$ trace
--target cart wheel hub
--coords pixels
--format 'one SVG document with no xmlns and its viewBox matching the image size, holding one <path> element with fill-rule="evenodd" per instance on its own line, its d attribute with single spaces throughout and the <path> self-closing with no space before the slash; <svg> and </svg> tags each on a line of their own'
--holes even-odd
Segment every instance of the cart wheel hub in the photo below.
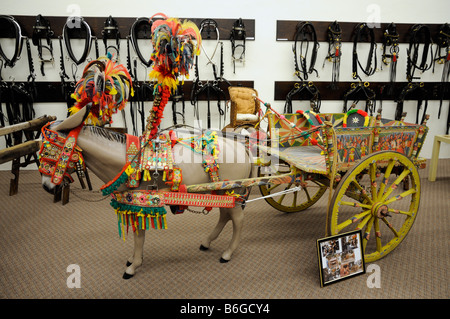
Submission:
<svg viewBox="0 0 450 319">
<path fill-rule="evenodd" d="M 375 203 L 372 208 L 372 212 L 373 216 L 380 218 L 383 218 L 387 216 L 390 216 L 388 212 L 388 206 L 382 203 Z"/>
</svg>

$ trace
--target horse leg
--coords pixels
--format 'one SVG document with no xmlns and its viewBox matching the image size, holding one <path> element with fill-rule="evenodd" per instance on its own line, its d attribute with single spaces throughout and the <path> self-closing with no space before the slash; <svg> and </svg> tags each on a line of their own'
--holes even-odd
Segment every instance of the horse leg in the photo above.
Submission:
<svg viewBox="0 0 450 319">
<path fill-rule="evenodd" d="M 228 214 L 232 221 L 233 229 L 233 235 L 228 247 L 224 252 L 220 260 L 221 263 L 225 263 L 230 260 L 233 253 L 238 246 L 241 238 L 243 224 L 244 216 L 244 211 L 239 207 L 236 208 L 228 209 Z"/>
<path fill-rule="evenodd" d="M 226 224 L 230 219 L 230 215 L 226 209 L 222 208 L 220 210 L 220 214 L 218 222 L 213 230 L 202 242 L 201 247 L 200 245 L 200 250 L 205 250 L 209 249 L 211 242 L 217 238 L 223 229 Z"/>
<path fill-rule="evenodd" d="M 123 279 L 129 279 L 134 276 L 136 269 L 142 265 L 143 261 L 143 249 L 145 237 L 145 230 L 140 229 L 142 230 L 136 230 L 134 233 L 134 252 L 132 257 L 128 259 L 127 264 L 127 268 L 124 274 L 123 275 Z"/>
</svg>

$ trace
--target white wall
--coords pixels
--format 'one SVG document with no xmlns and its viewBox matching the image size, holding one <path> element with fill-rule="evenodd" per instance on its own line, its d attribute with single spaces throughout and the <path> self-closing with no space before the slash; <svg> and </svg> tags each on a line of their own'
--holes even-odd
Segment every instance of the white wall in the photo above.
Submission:
<svg viewBox="0 0 450 319">
<path fill-rule="evenodd" d="M 224 41 L 225 78 L 229 80 L 252 80 L 262 99 L 269 102 L 281 112 L 285 101 L 274 101 L 274 81 L 295 81 L 292 47 L 292 42 L 276 41 L 276 20 L 292 20 L 358 22 L 428 23 L 432 24 L 449 22 L 450 2 L 446 0 L 417 0 L 403 1 L 381 0 L 340 0 L 314 0 L 297 1 L 289 0 L 217 0 L 201 1 L 197 0 L 185 1 L 174 0 L 156 1 L 148 0 L 124 1 L 110 0 L 106 2 L 89 0 L 77 1 L 70 0 L 54 1 L 44 1 L 30 0 L 20 1 L 2 0 L 1 14 L 20 15 L 66 16 L 74 15 L 87 16 L 140 17 L 149 17 L 158 12 L 174 17 L 210 18 L 214 19 L 225 18 L 233 19 L 242 18 L 255 20 L 255 41 L 247 41 L 246 60 L 244 65 L 237 65 L 235 75 L 232 70 L 230 41 Z M 445 101 L 440 119 L 436 119 L 439 101 L 430 101 L 428 107 L 430 131 L 420 156 L 427 158 L 431 157 L 433 137 L 437 134 L 445 134 L 449 101 Z M 37 81 L 59 81 L 59 44 L 54 40 L 55 66 L 45 65 L 46 77 L 40 74 L 36 48 L 32 45 Z M 36 117 L 44 114 L 54 115 L 61 119 L 66 117 L 66 106 L 62 103 L 35 103 Z M 331 66 L 328 62 L 322 70 L 322 65 L 327 49 L 327 43 L 321 43 L 316 64 L 320 77 L 311 76 L 311 81 L 331 81 Z M 8 80 L 11 75 L 18 81 L 25 81 L 29 71 L 24 49 L 23 57 L 13 69 L 7 68 L 2 71 L 3 78 Z M 344 42 L 340 76 L 340 81 L 352 81 L 351 72 L 351 52 L 352 44 Z M 400 49 L 400 57 L 404 62 L 398 64 L 397 81 L 405 81 L 406 69 L 406 44 L 401 44 Z M 322 101 L 321 112 L 340 112 L 342 108 L 342 101 Z M 422 75 L 422 81 L 440 81 L 443 65 L 438 65 L 434 74 L 429 71 Z M 211 79 L 212 75 L 204 57 L 200 56 L 200 76 L 202 80 Z M 388 68 L 384 68 L 371 77 L 362 79 L 372 82 L 379 81 L 388 81 L 389 72 Z M 404 110 L 408 112 L 407 121 L 415 122 L 416 101 L 405 102 Z M 383 117 L 393 118 L 395 107 L 394 102 L 384 101 L 383 106 Z M 168 104 L 161 127 L 172 125 L 171 107 Z M 190 102 L 186 101 L 187 124 L 193 125 L 193 114 Z M 441 146 L 440 158 L 450 158 L 450 148 L 447 143 Z M 213 101 L 212 106 L 214 126 L 219 128 L 217 108 Z M 124 39 L 121 44 L 122 63 L 126 64 L 126 43 Z M 205 41 L 204 46 L 208 53 L 213 49 L 216 41 Z M 1 39 L 3 48 L 9 56 L 8 45 L 8 39 Z M 307 110 L 308 106 L 296 102 L 294 108 Z M 206 105 L 202 103 L 200 107 L 206 122 Z M 116 126 L 123 126 L 121 118 L 116 116 Z M 0 169 L 10 169 L 10 163 L 0 165 Z M 4 139 L 0 138 L 0 149 L 5 147 Z M 381 45 L 378 45 L 378 62 L 381 55 Z M 70 65 L 68 61 L 65 67 L 70 76 Z M 141 80 L 147 72 L 141 67 Z M 80 65 L 77 75 L 81 74 L 84 65 Z M 99 41 L 99 46 L 101 53 L 104 45 Z M 195 76 L 192 70 L 191 80 Z M 92 49 L 91 56 L 95 55 Z"/>
</svg>

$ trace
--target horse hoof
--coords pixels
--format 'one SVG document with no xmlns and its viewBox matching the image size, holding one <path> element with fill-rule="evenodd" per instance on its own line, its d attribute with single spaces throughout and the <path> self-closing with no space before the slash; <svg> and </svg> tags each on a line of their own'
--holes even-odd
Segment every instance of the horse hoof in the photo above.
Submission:
<svg viewBox="0 0 450 319">
<path fill-rule="evenodd" d="M 201 244 L 200 249 L 201 251 L 205 251 L 209 249 L 209 248 L 202 245 Z"/>
<path fill-rule="evenodd" d="M 127 280 L 133 277 L 135 275 L 131 275 L 125 272 L 123 275 L 123 279 Z"/>
<path fill-rule="evenodd" d="M 126 266 L 127 267 L 131 266 L 133 264 L 131 262 L 127 261 Z"/>
<path fill-rule="evenodd" d="M 221 257 L 220 259 L 220 263 L 227 263 L 230 261 L 228 260 L 227 260 Z"/>
</svg>

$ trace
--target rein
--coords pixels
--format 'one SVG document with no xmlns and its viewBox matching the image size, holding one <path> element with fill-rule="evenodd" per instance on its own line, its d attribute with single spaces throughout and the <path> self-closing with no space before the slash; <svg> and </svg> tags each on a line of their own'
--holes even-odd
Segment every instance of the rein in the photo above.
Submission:
<svg viewBox="0 0 450 319">
<path fill-rule="evenodd" d="M 319 49 L 319 44 L 314 26 L 309 22 L 299 22 L 296 27 L 296 31 L 295 35 L 293 48 L 295 67 L 295 74 L 299 79 L 303 81 L 308 79 L 308 74 L 315 72 L 318 77 L 318 71 L 314 68 L 317 57 L 318 47 Z M 308 36 L 313 43 L 311 52 L 311 56 L 309 62 L 309 68 L 307 63 L 309 47 L 309 43 Z M 297 48 L 297 43 L 300 42 L 300 47 L 298 52 Z M 303 46 L 306 42 L 306 49 L 303 53 Z M 299 62 L 297 58 L 298 53 L 300 62 Z"/>
<path fill-rule="evenodd" d="M 376 50 L 377 46 L 376 42 L 373 28 L 369 28 L 366 23 L 361 23 L 356 25 L 354 31 L 353 53 L 352 66 L 352 75 L 353 79 L 357 79 L 362 80 L 358 74 L 358 67 L 362 70 L 365 75 L 370 76 L 376 72 L 377 68 L 377 63 Z M 367 38 L 370 42 L 370 48 L 365 69 L 361 64 L 359 60 L 358 55 L 357 46 L 363 37 Z"/>
</svg>

